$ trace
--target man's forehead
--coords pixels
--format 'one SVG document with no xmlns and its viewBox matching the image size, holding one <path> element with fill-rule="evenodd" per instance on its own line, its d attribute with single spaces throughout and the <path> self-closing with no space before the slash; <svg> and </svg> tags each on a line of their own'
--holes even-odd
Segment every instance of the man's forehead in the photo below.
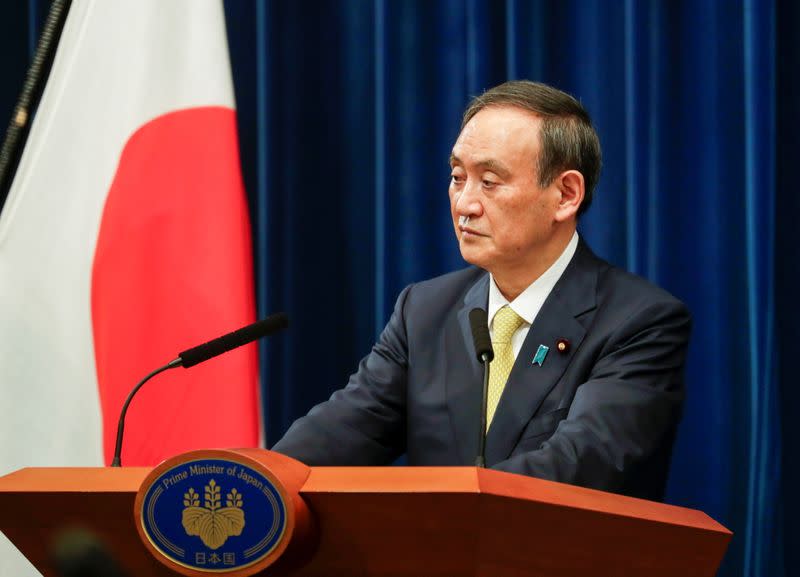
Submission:
<svg viewBox="0 0 800 577">
<path fill-rule="evenodd" d="M 541 123 L 541 117 L 527 110 L 516 107 L 506 106 L 490 106 L 479 111 L 468 121 L 461 131 L 454 145 L 454 150 L 462 146 L 478 146 L 500 144 L 511 141 L 525 141 L 529 143 L 538 143 Z"/>
<path fill-rule="evenodd" d="M 491 170 L 503 169 L 515 158 L 521 156 L 527 157 L 531 154 L 537 154 L 539 146 L 539 128 L 541 118 L 528 111 L 515 107 L 506 107 L 492 106 L 481 110 L 466 124 L 455 143 L 450 156 L 450 164 L 474 165 Z"/>
</svg>

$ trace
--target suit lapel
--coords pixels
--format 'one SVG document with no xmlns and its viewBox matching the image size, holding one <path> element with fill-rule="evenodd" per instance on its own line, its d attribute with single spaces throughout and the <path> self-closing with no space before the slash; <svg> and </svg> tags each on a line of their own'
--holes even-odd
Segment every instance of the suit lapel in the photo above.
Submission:
<svg viewBox="0 0 800 577">
<path fill-rule="evenodd" d="M 598 261 L 581 240 L 574 257 L 542 307 L 529 331 L 511 372 L 488 433 L 486 462 L 490 465 L 508 457 L 518 442 L 520 434 L 565 371 L 586 334 L 586 330 L 576 317 L 596 307 L 596 292 Z M 532 362 L 540 345 L 548 346 L 549 350 L 541 366 Z M 560 338 L 570 341 L 570 349 L 565 353 L 559 353 L 555 345 Z"/>
<path fill-rule="evenodd" d="M 445 381 L 447 404 L 462 462 L 466 465 L 474 464 L 478 448 L 478 443 L 483 372 L 483 367 L 478 361 L 475 354 L 468 315 L 473 308 L 487 308 L 489 275 L 485 273 L 469 290 L 464 298 L 463 305 L 457 312 L 457 324 L 449 323 L 447 332 Z"/>
</svg>

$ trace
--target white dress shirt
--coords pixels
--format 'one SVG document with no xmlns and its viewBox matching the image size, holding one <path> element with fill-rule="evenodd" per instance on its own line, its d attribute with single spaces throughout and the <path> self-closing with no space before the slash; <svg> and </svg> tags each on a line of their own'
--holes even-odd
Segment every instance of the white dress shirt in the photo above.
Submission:
<svg viewBox="0 0 800 577">
<path fill-rule="evenodd" d="M 510 303 L 502 294 L 495 283 L 494 278 L 490 275 L 488 314 L 490 332 L 493 338 L 493 326 L 494 316 L 500 308 L 507 304 L 525 321 L 515 333 L 512 338 L 512 348 L 515 361 L 518 355 L 527 334 L 539 311 L 555 285 L 562 275 L 575 253 L 579 237 L 576 231 L 562 253 L 550 267 L 515 299 Z"/>
</svg>

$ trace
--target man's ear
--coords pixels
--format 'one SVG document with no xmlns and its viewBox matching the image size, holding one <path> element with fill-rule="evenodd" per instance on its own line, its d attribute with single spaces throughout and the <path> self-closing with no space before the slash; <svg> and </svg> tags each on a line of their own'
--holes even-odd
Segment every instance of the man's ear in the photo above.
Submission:
<svg viewBox="0 0 800 577">
<path fill-rule="evenodd" d="M 560 193 L 560 198 L 555 216 L 556 221 L 562 222 L 576 217 L 578 210 L 584 199 L 585 193 L 585 184 L 583 176 L 578 170 L 567 170 L 559 175 L 556 179 L 556 185 Z"/>
</svg>

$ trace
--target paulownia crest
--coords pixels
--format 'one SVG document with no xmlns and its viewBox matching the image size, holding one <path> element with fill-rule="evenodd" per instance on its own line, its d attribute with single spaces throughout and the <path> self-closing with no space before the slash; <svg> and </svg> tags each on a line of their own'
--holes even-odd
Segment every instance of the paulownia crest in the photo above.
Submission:
<svg viewBox="0 0 800 577">
<path fill-rule="evenodd" d="M 241 494 L 234 488 L 226 496 L 225 507 L 221 507 L 221 489 L 213 479 L 205 486 L 204 495 L 204 507 L 200 507 L 200 496 L 191 488 L 184 495 L 184 509 L 182 515 L 182 525 L 188 535 L 199 536 L 203 543 L 212 550 L 216 550 L 223 545 L 230 536 L 240 536 L 245 525 L 244 512 L 241 507 L 243 502 Z"/>
</svg>

